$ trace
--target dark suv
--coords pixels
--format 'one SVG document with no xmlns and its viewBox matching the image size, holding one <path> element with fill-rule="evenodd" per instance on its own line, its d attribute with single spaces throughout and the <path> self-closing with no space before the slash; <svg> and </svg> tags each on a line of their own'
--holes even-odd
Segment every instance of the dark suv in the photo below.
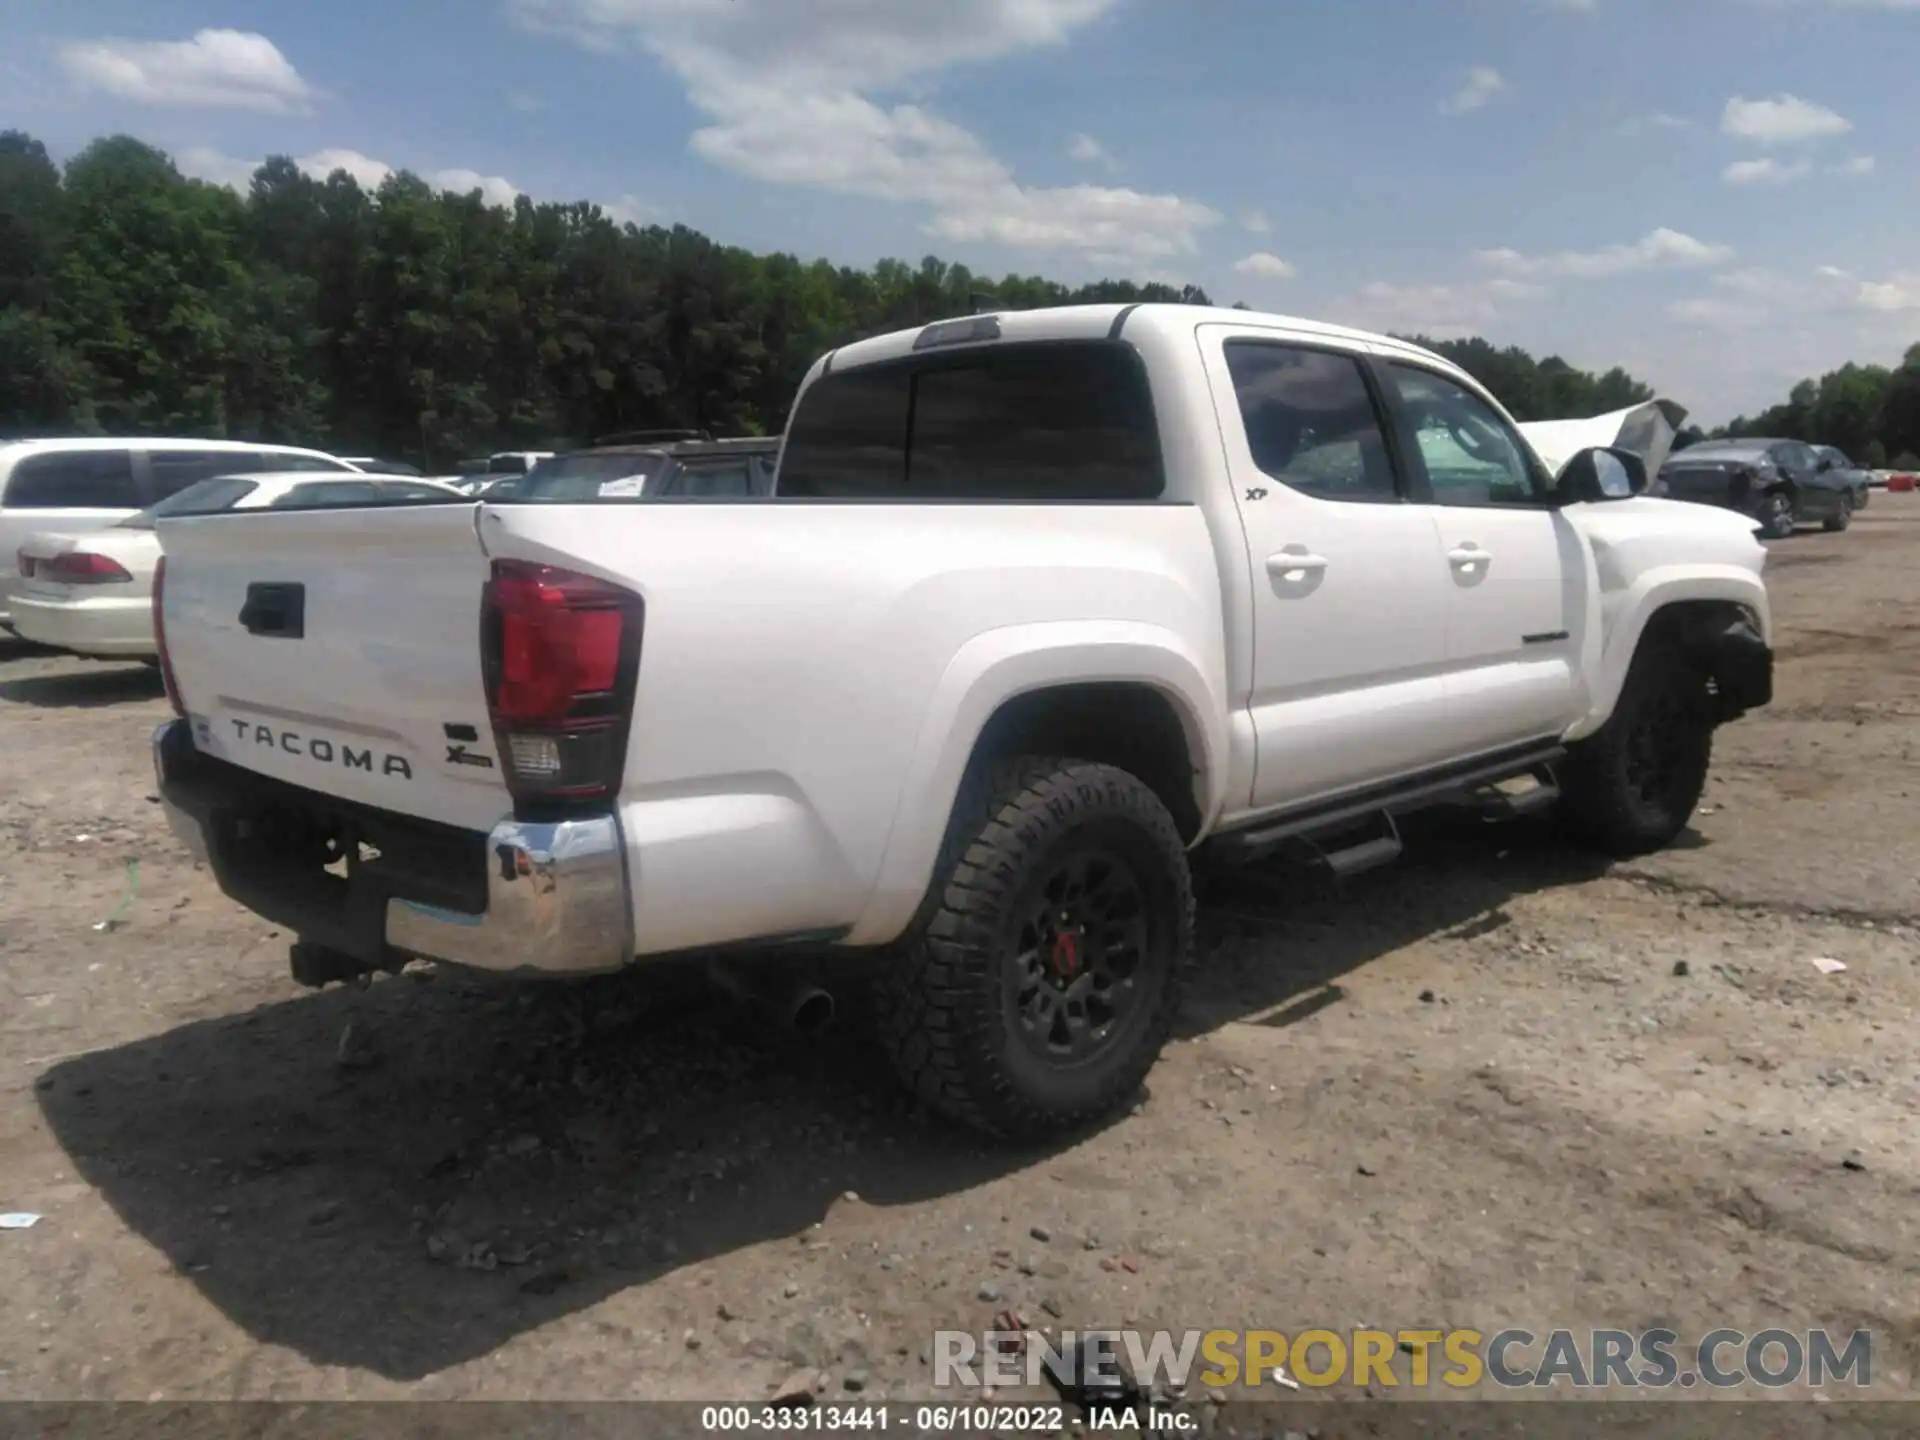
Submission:
<svg viewBox="0 0 1920 1440">
<path fill-rule="evenodd" d="M 770 495 L 780 442 L 778 437 L 747 437 L 717 440 L 702 431 L 648 432 L 608 437 L 591 447 L 545 458 L 498 494 L 490 490 L 484 498 L 532 502 L 640 501 L 667 498 L 764 498 Z"/>
<path fill-rule="evenodd" d="M 1819 522 L 1830 532 L 1847 529 L 1855 509 L 1853 488 L 1846 474 L 1804 442 L 1776 439 L 1746 438 L 1702 442 L 1670 455 L 1648 493 L 1679 500 L 1725 506 L 1754 516 L 1769 539 L 1791 536 L 1798 523 Z"/>
</svg>

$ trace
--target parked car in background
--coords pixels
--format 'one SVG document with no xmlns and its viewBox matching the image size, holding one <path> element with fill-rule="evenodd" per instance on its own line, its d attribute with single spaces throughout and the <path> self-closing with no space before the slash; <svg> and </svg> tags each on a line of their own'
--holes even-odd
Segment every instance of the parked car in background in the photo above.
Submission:
<svg viewBox="0 0 1920 1440">
<path fill-rule="evenodd" d="M 734 498 L 764 497 L 770 494 L 781 442 L 778 437 L 713 438 L 703 432 L 643 432 L 610 437 L 593 447 L 559 455 L 543 461 L 505 495 L 488 492 L 482 498 L 569 503 L 614 500 L 648 500 L 679 497 Z"/>
<path fill-rule="evenodd" d="M 353 466 L 331 455 L 305 448 L 220 441 L 148 438 L 36 439 L 0 444 L 0 557 L 12 557 L 26 534 L 50 530 L 78 534 L 104 529 L 215 474 L 239 472 L 356 472 Z M 0 572 L 0 627 L 9 624 L 11 579 Z"/>
<path fill-rule="evenodd" d="M 340 456 L 347 464 L 364 473 L 404 477 L 425 478 L 422 471 L 417 467 L 406 463 L 370 456 Z"/>
<path fill-rule="evenodd" d="M 1853 507 L 1856 511 L 1867 507 L 1871 499 L 1872 473 L 1868 470 L 1856 465 L 1838 448 L 1830 446 L 1814 446 L 1816 454 L 1820 459 L 1830 462 L 1830 472 L 1844 476 L 1853 490 Z"/>
<path fill-rule="evenodd" d="M 1848 528 L 1854 508 L 1852 483 L 1828 461 L 1823 462 L 1808 443 L 1791 440 L 1744 438 L 1701 442 L 1669 457 L 1648 493 L 1677 500 L 1721 506 L 1753 516 L 1765 537 L 1778 539 L 1791 535 L 1798 524 L 1816 522 L 1832 532 Z"/>
<path fill-rule="evenodd" d="M 155 525 L 156 515 L 205 515 L 229 511 L 337 508 L 464 498 L 449 486 L 421 478 L 358 474 L 337 479 L 278 472 L 205 479 L 105 529 L 80 534 L 39 532 L 28 537 L 18 550 L 13 624 L 22 639 L 96 658 L 152 658 L 156 653 L 151 616 L 153 575 L 161 552 Z"/>
</svg>

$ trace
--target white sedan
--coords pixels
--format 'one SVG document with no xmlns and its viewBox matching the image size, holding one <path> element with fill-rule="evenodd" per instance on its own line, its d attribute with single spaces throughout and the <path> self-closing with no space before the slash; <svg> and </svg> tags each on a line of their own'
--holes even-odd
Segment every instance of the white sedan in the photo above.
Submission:
<svg viewBox="0 0 1920 1440">
<path fill-rule="evenodd" d="M 93 657 L 154 660 L 157 653 L 151 615 L 152 581 L 161 548 L 155 526 L 155 515 L 194 515 L 262 509 L 316 509 L 467 500 L 450 485 L 431 479 L 380 475 L 324 476 L 309 472 L 276 472 L 205 479 L 105 530 L 78 535 L 44 532 L 30 535 L 18 551 L 11 620 L 15 632 L 28 641 Z"/>
</svg>

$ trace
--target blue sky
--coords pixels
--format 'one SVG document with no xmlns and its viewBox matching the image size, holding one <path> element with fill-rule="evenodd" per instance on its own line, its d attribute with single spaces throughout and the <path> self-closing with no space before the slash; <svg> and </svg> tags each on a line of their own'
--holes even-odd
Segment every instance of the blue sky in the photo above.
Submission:
<svg viewBox="0 0 1920 1440">
<path fill-rule="evenodd" d="M 1920 55 L 1920 0 L 814 0 L 92 0 L 9 0 L 1 23 L 10 117 L 66 156 L 97 134 L 126 130 L 169 150 L 188 172 L 232 183 L 269 152 L 377 178 L 388 165 L 502 198 L 594 199 L 622 219 L 688 224 L 730 243 L 855 263 L 935 253 L 996 275 L 1013 269 L 1073 281 L 1109 274 L 1200 283 L 1218 300 L 1382 329 L 1478 334 L 1598 368 L 1621 363 L 1714 422 L 1779 399 L 1794 380 L 1852 359 L 1892 362 L 1920 335 L 1920 130 L 1912 58 Z"/>
</svg>

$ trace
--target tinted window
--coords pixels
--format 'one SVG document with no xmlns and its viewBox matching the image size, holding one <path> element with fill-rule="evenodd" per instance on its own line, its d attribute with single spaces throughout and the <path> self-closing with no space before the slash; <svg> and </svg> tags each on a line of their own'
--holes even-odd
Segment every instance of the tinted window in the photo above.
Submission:
<svg viewBox="0 0 1920 1440">
<path fill-rule="evenodd" d="M 120 523 L 122 528 L 137 529 L 153 529 L 155 517 L 207 514 L 227 510 L 258 488 L 258 482 L 242 479 L 216 478 L 198 482 Z"/>
<path fill-rule="evenodd" d="M 719 464 L 689 465 L 683 468 L 672 490 L 673 494 L 694 497 L 746 497 L 752 494 L 748 463 L 744 458 Z"/>
<path fill-rule="evenodd" d="M 298 484 L 270 502 L 269 509 L 286 509 L 371 505 L 379 499 L 376 487 L 363 481 L 326 481 Z"/>
<path fill-rule="evenodd" d="M 242 451 L 170 451 L 154 450 L 148 452 L 148 463 L 155 497 L 162 500 L 179 493 L 205 479 L 254 471 L 261 468 L 261 457 L 258 453 Z"/>
<path fill-rule="evenodd" d="M 1263 474 L 1298 491 L 1326 499 L 1354 501 L 1389 501 L 1398 496 L 1381 423 L 1358 361 L 1349 356 L 1277 344 L 1234 341 L 1224 346 L 1251 457 Z"/>
<path fill-rule="evenodd" d="M 1482 398 L 1448 378 L 1420 368 L 1396 364 L 1388 366 L 1413 431 L 1435 504 L 1473 506 L 1534 503 L 1544 484 L 1536 484 L 1535 468 L 1517 434 Z"/>
<path fill-rule="evenodd" d="M 4 506 L 16 509 L 113 509 L 132 510 L 139 507 L 130 452 L 123 450 L 53 452 L 26 456 L 15 465 L 6 489 Z"/>
<path fill-rule="evenodd" d="M 549 458 L 538 463 L 513 490 L 513 498 L 520 500 L 572 503 L 600 500 L 637 500 L 643 495 L 647 480 L 661 469 L 664 458 L 659 452 L 583 453 Z"/>
<path fill-rule="evenodd" d="M 1147 500 L 1161 495 L 1164 483 L 1151 395 L 1137 357 L 1125 347 L 1095 342 L 1020 345 L 829 375 L 808 388 L 793 422 L 777 483 L 781 496 L 955 500 Z"/>
<path fill-rule="evenodd" d="M 778 493 L 784 496 L 831 496 L 898 495 L 905 481 L 908 405 L 913 376 L 909 368 L 888 368 L 868 368 L 824 377 L 808 388 L 792 420 L 778 480 Z"/>
<path fill-rule="evenodd" d="M 316 472 L 325 473 L 354 473 L 352 466 L 328 456 L 281 451 L 268 451 L 263 454 L 259 468 L 265 471 L 283 473 Z"/>
<path fill-rule="evenodd" d="M 391 503 L 410 503 L 464 501 L 463 497 L 431 485 L 394 482 L 375 486 L 376 499 Z"/>
</svg>

